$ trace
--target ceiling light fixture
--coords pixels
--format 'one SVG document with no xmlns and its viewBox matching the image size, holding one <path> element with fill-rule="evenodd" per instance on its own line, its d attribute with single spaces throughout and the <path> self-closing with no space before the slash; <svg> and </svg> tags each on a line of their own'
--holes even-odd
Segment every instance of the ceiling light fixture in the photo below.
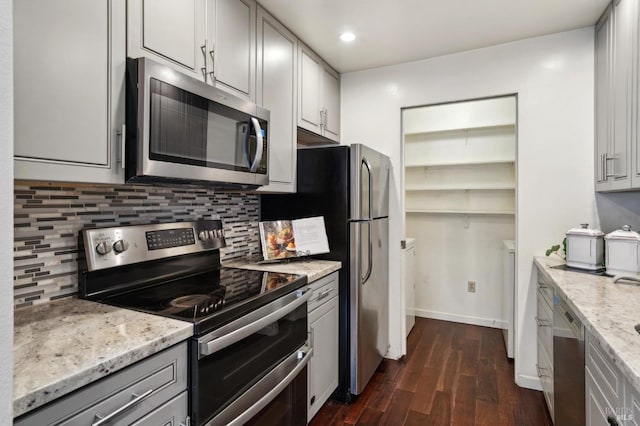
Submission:
<svg viewBox="0 0 640 426">
<path fill-rule="evenodd" d="M 356 37 L 355 34 L 354 34 L 350 32 L 345 32 L 340 35 L 340 39 L 344 42 L 350 42 L 354 41 Z"/>
</svg>

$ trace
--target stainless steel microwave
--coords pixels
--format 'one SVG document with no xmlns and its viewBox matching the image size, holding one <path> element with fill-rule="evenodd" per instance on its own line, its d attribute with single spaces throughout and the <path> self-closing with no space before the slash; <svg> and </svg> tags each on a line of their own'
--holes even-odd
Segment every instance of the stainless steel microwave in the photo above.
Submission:
<svg viewBox="0 0 640 426">
<path fill-rule="evenodd" d="M 237 185 L 250 188 L 268 184 L 268 131 L 269 111 L 174 70 L 146 58 L 128 59 L 127 66 L 127 123 L 124 165 L 127 182 L 179 182 L 192 184 Z"/>
</svg>

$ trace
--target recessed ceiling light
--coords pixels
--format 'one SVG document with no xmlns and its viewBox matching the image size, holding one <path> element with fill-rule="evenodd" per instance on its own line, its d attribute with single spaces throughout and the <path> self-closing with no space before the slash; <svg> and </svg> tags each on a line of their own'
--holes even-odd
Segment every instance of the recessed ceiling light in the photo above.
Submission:
<svg viewBox="0 0 640 426">
<path fill-rule="evenodd" d="M 354 34 L 350 32 L 345 32 L 340 35 L 340 39 L 345 42 L 350 42 L 354 41 L 356 37 L 355 34 Z"/>
</svg>

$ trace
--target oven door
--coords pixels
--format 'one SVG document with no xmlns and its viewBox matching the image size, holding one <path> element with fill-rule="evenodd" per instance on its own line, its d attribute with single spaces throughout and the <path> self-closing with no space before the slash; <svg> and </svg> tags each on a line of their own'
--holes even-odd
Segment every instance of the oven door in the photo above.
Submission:
<svg viewBox="0 0 640 426">
<path fill-rule="evenodd" d="M 297 422 L 302 415 L 302 424 L 306 424 L 306 368 L 311 352 L 304 348 L 307 338 L 307 301 L 311 294 L 307 287 L 284 296 L 194 341 L 191 369 L 191 416 L 196 425 L 241 424 L 245 423 L 262 410 L 269 409 L 269 404 L 277 398 L 287 401 L 286 405 L 296 413 Z M 300 385 L 303 379 L 305 386 Z"/>
</svg>

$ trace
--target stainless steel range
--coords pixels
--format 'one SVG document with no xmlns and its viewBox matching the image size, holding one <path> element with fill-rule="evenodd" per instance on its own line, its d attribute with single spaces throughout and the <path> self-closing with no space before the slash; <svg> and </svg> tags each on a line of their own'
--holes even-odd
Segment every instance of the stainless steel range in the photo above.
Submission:
<svg viewBox="0 0 640 426">
<path fill-rule="evenodd" d="M 192 322 L 195 334 L 190 343 L 190 392 L 189 401 L 191 422 L 196 425 L 249 424 L 305 425 L 307 390 L 306 367 L 312 351 L 307 346 L 307 301 L 309 297 L 306 276 L 263 272 L 221 267 L 219 249 L 225 246 L 224 232 L 220 220 L 197 221 L 83 230 L 80 237 L 84 255 L 80 263 L 80 298 Z"/>
</svg>

